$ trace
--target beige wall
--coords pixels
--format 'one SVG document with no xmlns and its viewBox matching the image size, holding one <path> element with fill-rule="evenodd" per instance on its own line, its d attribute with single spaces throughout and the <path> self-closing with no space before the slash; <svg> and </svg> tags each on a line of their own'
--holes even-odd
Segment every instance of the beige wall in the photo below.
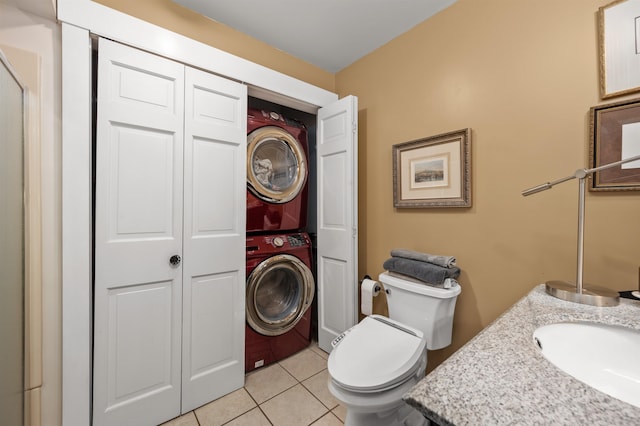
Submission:
<svg viewBox="0 0 640 426">
<path fill-rule="evenodd" d="M 391 249 L 399 247 L 456 256 L 463 271 L 460 280 L 463 289 L 456 308 L 453 345 L 430 355 L 429 370 L 452 353 L 537 284 L 552 279 L 576 279 L 577 181 L 573 181 L 528 198 L 520 196 L 522 189 L 569 175 L 588 164 L 589 107 L 625 99 L 599 100 L 596 10 L 610 0 L 517 1 L 509 0 L 459 0 L 454 5 L 337 74 L 337 92 L 359 96 L 360 188 L 360 273 L 378 274 Z M 468 127 L 472 129 L 473 208 L 467 209 L 393 209 L 391 145 Z M 640 264 L 640 193 L 588 193 L 586 199 L 585 260 L 585 280 L 618 290 L 638 288 L 638 268 Z"/>
<path fill-rule="evenodd" d="M 334 75 L 315 66 L 294 57 L 253 38 L 183 7 L 169 0 L 95 0 L 96 2 L 120 11 L 209 45 L 237 56 L 330 91 L 335 91 L 334 82 Z"/>
<path fill-rule="evenodd" d="M 550 279 L 575 279 L 576 270 L 577 183 L 572 182 L 526 199 L 519 194 L 525 188 L 574 173 L 575 169 L 588 166 L 589 108 L 602 103 L 598 96 L 597 10 L 610 0 L 519 1 L 505 0 L 459 0 L 454 5 L 334 76 L 247 36 L 187 10 L 167 0 L 99 0 L 109 6 L 323 88 L 359 96 L 360 144 L 360 273 L 376 276 L 392 248 L 401 247 L 435 253 L 455 255 L 463 272 L 460 279 L 463 289 L 456 309 L 453 346 L 430 354 L 429 370 L 436 366 L 536 285 Z M 472 129 L 472 153 L 473 207 L 469 209 L 393 209 L 391 145 L 468 127 Z M 585 280 L 618 290 L 637 288 L 640 245 L 640 194 L 589 193 L 587 197 Z"/>
</svg>

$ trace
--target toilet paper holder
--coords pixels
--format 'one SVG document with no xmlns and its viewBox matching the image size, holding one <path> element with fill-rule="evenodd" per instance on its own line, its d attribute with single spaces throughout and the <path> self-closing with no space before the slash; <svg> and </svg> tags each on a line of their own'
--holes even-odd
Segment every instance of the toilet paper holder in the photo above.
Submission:
<svg viewBox="0 0 640 426">
<path fill-rule="evenodd" d="M 371 279 L 369 275 L 366 275 L 360 282 L 360 310 L 363 315 L 372 315 L 374 311 L 374 299 L 384 290 L 386 294 L 390 294 L 385 290 L 383 285 L 376 281 Z"/>
<path fill-rule="evenodd" d="M 383 290 L 387 294 L 391 293 L 386 289 L 382 289 L 379 284 L 375 284 L 377 285 L 373 289 L 377 292 Z M 365 280 L 363 279 L 367 279 L 371 280 L 372 279 L 367 273 L 360 282 L 361 285 L 363 281 Z"/>
</svg>

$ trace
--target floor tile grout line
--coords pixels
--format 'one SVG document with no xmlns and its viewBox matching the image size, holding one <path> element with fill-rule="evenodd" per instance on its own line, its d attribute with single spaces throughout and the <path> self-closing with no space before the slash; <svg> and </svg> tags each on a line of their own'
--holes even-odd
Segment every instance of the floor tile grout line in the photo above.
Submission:
<svg viewBox="0 0 640 426">
<path fill-rule="evenodd" d="M 243 387 L 256 403 L 258 406 L 263 404 L 273 399 L 289 390 L 299 384 L 301 384 L 302 383 L 296 380 L 296 383 L 277 393 L 271 396 L 260 403 L 259 404 L 247 389 Z"/>
<path fill-rule="evenodd" d="M 309 388 L 303 382 L 323 373 L 328 368 L 324 368 L 303 379 L 298 378 L 281 363 L 281 361 L 274 362 L 289 376 L 296 382 L 294 384 L 263 401 L 262 403 L 258 403 L 256 399 L 244 385 L 242 389 L 249 395 L 255 406 L 254 406 L 224 423 L 225 425 L 245 415 L 254 409 L 257 408 L 272 426 L 274 425 L 273 421 L 268 417 L 267 413 L 263 410 L 262 405 L 299 385 L 327 410 L 307 425 L 310 426 L 317 422 L 322 418 L 329 414 L 343 424 L 341 418 L 332 411 L 339 407 L 339 403 L 331 408 L 326 404 Z M 312 348 L 312 344 L 303 350 L 309 351 L 326 362 L 327 358 Z M 191 410 L 198 426 L 202 426 L 201 422 L 196 413 L 196 410 Z M 246 373 L 245 378 L 249 375 Z"/>
<path fill-rule="evenodd" d="M 309 423 L 307 426 L 311 426 L 312 425 L 328 414 L 330 414 L 340 421 L 341 421 L 333 412 L 332 414 L 332 409 L 322 402 L 303 382 L 317 375 L 322 373 L 326 368 L 321 370 L 302 380 L 301 380 L 296 377 L 284 366 L 278 362 L 276 363 L 297 382 L 293 385 L 264 401 L 260 404 L 258 404 L 259 409 L 261 410 L 269 422 L 273 425 L 273 424 L 267 415 L 262 409 L 262 405 L 271 400 L 295 387 L 299 384 L 305 390 L 326 409 L 326 411 Z M 258 403 L 257 402 L 254 398 L 254 402 Z"/>
<path fill-rule="evenodd" d="M 192 411 L 192 412 L 195 418 L 198 425 L 198 426 L 202 426 L 198 417 L 197 412 L 196 414 L 196 409 L 195 409 L 193 410 Z"/>
<path fill-rule="evenodd" d="M 330 410 L 328 411 L 323 413 L 318 417 L 313 420 L 309 423 L 308 422 L 307 426 L 311 426 L 325 416 L 329 413 L 331 413 Z"/>
<path fill-rule="evenodd" d="M 341 425 L 344 425 L 343 421 L 334 413 L 330 410 L 328 412 L 324 414 L 309 425 L 309 426 L 313 426 L 316 423 L 321 419 L 328 415 L 330 415 L 336 419 Z"/>
<path fill-rule="evenodd" d="M 274 424 L 269 417 L 266 412 L 262 409 L 261 405 L 258 405 L 258 408 L 260 411 L 270 424 L 270 425 L 274 426 Z"/>
<path fill-rule="evenodd" d="M 256 404 L 256 406 L 263 415 L 272 426 L 274 425 L 274 424 L 268 416 L 266 412 L 262 409 L 262 404 L 263 404 L 273 398 L 273 397 L 266 400 L 261 403 L 258 403 L 257 401 L 245 387 L 243 387 L 245 390 Z"/>
<path fill-rule="evenodd" d="M 299 383 L 317 400 L 325 407 L 331 412 L 331 410 L 335 409 L 335 408 L 340 405 L 338 404 L 332 408 L 327 406 L 326 404 L 315 395 L 315 393 L 302 382 Z M 327 369 L 324 369 L 319 372 L 309 377 L 307 380 L 320 374 Z"/>
<path fill-rule="evenodd" d="M 244 412 L 225 423 L 226 424 L 230 423 L 231 422 L 240 417 L 245 415 L 251 411 L 256 408 L 260 409 L 260 405 L 246 388 L 246 387 L 242 386 L 244 387 L 242 388 L 248 395 L 254 403 L 255 405 L 248 410 Z M 272 423 L 265 414 L 265 416 L 268 420 L 272 425 Z"/>
<path fill-rule="evenodd" d="M 296 383 L 290 386 L 265 400 L 261 403 L 258 403 L 251 393 L 244 386 L 243 388 L 249 395 L 254 402 L 270 424 L 273 426 L 274 424 L 263 409 L 262 405 L 286 392 L 299 385 L 313 396 L 317 400 L 320 402 L 323 407 L 327 408 L 328 411 L 324 413 L 306 426 L 310 426 L 321 418 L 328 413 L 331 413 L 331 409 L 326 407 L 327 406 L 321 402 L 303 383 L 283 366 L 280 362 L 276 362 L 288 375 L 294 379 Z M 324 369 L 317 373 L 316 373 L 309 377 L 310 378 L 318 374 L 324 370 Z M 246 414 L 246 412 L 236 417 Z"/>
<path fill-rule="evenodd" d="M 279 362 L 276 362 L 285 372 L 295 380 L 298 382 L 300 382 L 300 380 L 291 372 L 283 365 Z"/>
<path fill-rule="evenodd" d="M 297 378 L 293 373 L 288 370 L 284 366 L 280 365 L 280 366 L 296 380 L 299 382 L 301 382 L 307 380 L 317 374 L 328 368 L 326 367 L 325 367 L 314 373 L 313 373 L 308 377 L 306 377 L 302 379 Z M 326 364 L 326 360 L 323 359 L 323 360 Z M 318 356 L 320 355 L 315 354 Z"/>
</svg>

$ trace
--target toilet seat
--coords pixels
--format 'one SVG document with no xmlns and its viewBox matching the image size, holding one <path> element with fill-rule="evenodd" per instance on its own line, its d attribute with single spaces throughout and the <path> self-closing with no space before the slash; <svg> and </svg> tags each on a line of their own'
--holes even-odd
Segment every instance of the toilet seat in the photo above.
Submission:
<svg viewBox="0 0 640 426">
<path fill-rule="evenodd" d="M 328 365 L 329 374 L 334 383 L 344 389 L 357 392 L 378 392 L 390 389 L 403 382 L 421 367 L 420 359 L 425 355 L 426 345 L 422 332 L 385 317 L 372 314 L 348 331 L 333 350 L 329 358 Z"/>
</svg>

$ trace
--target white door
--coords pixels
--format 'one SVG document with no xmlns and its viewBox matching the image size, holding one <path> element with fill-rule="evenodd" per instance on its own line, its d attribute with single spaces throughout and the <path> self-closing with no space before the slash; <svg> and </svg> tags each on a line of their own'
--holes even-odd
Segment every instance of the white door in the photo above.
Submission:
<svg viewBox="0 0 640 426">
<path fill-rule="evenodd" d="M 95 425 L 155 424 L 180 414 L 181 357 L 182 268 L 169 262 L 172 255 L 182 256 L 182 212 L 184 67 L 180 64 L 101 39 L 99 43 L 96 172 L 94 322 L 94 377 L 93 416 Z"/>
<path fill-rule="evenodd" d="M 187 67 L 186 72 L 184 177 L 183 326 L 182 409 L 184 413 L 243 386 L 244 382 L 245 277 L 246 129 L 246 114 L 247 94 L 246 87 L 238 83 Z"/>
<path fill-rule="evenodd" d="M 357 185 L 357 97 L 348 96 L 332 104 L 320 109 L 318 113 L 317 142 L 318 192 L 318 252 L 317 256 L 318 290 L 318 331 L 319 347 L 328 352 L 331 352 L 331 340 L 357 322 L 357 295 L 358 287 L 357 268 L 357 204 L 358 200 Z"/>
<path fill-rule="evenodd" d="M 94 378 L 94 424 L 119 424 L 155 425 L 244 386 L 244 340 L 246 121 L 247 87 L 131 48 L 100 39 L 99 49 L 97 141 L 96 164 Z"/>
</svg>

